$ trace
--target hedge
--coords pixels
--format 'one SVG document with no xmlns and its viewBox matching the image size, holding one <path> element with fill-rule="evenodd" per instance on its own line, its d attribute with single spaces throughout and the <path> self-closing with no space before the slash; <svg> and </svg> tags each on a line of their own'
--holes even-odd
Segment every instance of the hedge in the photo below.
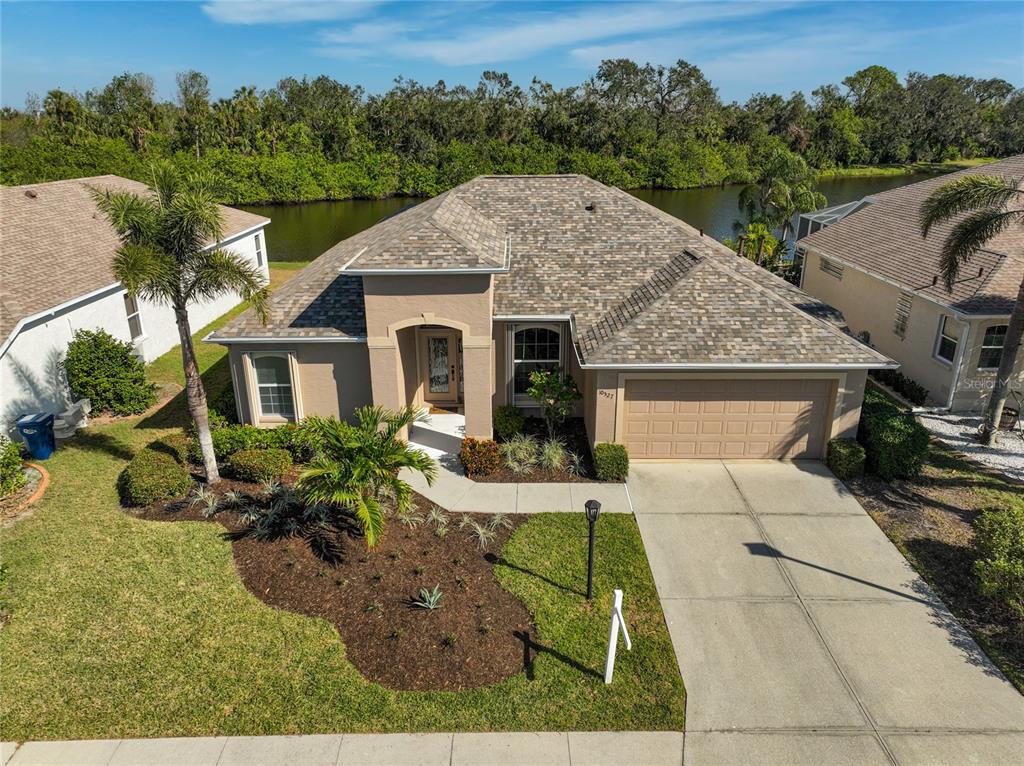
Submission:
<svg viewBox="0 0 1024 766">
<path fill-rule="evenodd" d="M 863 475 L 866 458 L 865 450 L 859 443 L 851 439 L 834 438 L 828 442 L 827 461 L 829 467 L 839 479 L 845 480 Z"/>
<path fill-rule="evenodd" d="M 285 449 L 271 448 L 263 449 L 240 450 L 234 453 L 230 460 L 230 470 L 238 480 L 261 483 L 280 482 L 292 467 L 293 463 L 290 453 Z"/>
<path fill-rule="evenodd" d="M 929 391 L 922 386 L 897 370 L 887 369 L 871 370 L 871 377 L 888 386 L 913 404 L 918 406 L 926 404 Z"/>
<path fill-rule="evenodd" d="M 865 394 L 857 440 L 865 447 L 867 469 L 887 481 L 897 478 L 913 478 L 919 473 L 928 455 L 930 437 L 928 432 L 911 413 L 901 410 L 880 392 L 868 390 Z"/>
<path fill-rule="evenodd" d="M 624 481 L 628 475 L 629 465 L 628 453 L 624 445 L 616 443 L 597 443 L 594 448 L 593 453 L 596 478 L 602 481 Z"/>
<path fill-rule="evenodd" d="M 501 456 L 499 446 L 493 439 L 477 439 L 468 437 L 463 439 L 460 451 L 460 460 L 468 477 L 483 476 L 495 473 L 501 466 Z"/>
<path fill-rule="evenodd" d="M 88 398 L 94 412 L 111 412 L 117 415 L 129 415 L 141 413 L 156 402 L 155 386 L 146 381 L 144 363 L 134 355 L 131 344 L 118 340 L 103 330 L 78 330 L 68 347 L 63 365 L 73 400 Z"/>
<path fill-rule="evenodd" d="M 21 452 L 21 445 L 8 439 L 5 435 L 0 435 L 0 498 L 8 495 L 21 488 L 26 482 Z"/>
<path fill-rule="evenodd" d="M 975 524 L 975 539 L 974 543 L 977 559 L 974 564 L 981 591 L 987 596 L 1000 600 L 1020 619 L 1024 620 L 1024 506 L 1015 504 L 1007 507 L 990 508 L 983 511 Z"/>
<path fill-rule="evenodd" d="M 180 462 L 172 452 L 165 449 L 160 441 L 144 448 L 137 453 L 119 475 L 117 487 L 122 501 L 127 506 L 145 506 L 160 500 L 179 497 L 185 494 L 191 485 L 192 481 L 188 468 Z"/>
<path fill-rule="evenodd" d="M 230 459 L 232 455 L 241 450 L 276 449 L 288 450 L 295 462 L 307 462 L 313 457 L 318 448 L 316 435 L 299 425 L 293 424 L 286 424 L 273 428 L 259 428 L 251 425 L 227 424 L 216 427 L 211 416 L 211 436 L 216 457 L 221 461 Z M 190 438 L 190 455 L 194 461 L 200 462 L 200 454 L 197 436 L 193 426 Z"/>
</svg>

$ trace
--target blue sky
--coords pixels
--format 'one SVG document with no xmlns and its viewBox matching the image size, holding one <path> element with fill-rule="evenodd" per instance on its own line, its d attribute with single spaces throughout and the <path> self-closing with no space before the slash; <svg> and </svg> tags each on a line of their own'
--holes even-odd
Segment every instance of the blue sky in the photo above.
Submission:
<svg viewBox="0 0 1024 766">
<path fill-rule="evenodd" d="M 208 74 L 214 97 L 225 96 L 244 83 L 269 88 L 281 77 L 324 74 L 380 93 L 399 75 L 423 81 L 474 84 L 484 69 L 507 71 L 525 88 L 535 75 L 561 86 L 582 82 L 603 58 L 622 57 L 667 64 L 681 57 L 701 67 L 725 100 L 744 100 L 753 92 L 807 91 L 871 64 L 884 64 L 903 76 L 910 70 L 1000 77 L 1024 86 L 1024 3 L 1016 2 L 636 2 L 366 2 L 323 0 L 202 0 L 194 2 L 3 2 L 0 6 L 0 98 L 5 105 L 21 106 L 27 90 L 43 94 L 54 86 L 78 92 L 104 85 L 115 73 L 143 70 L 154 77 L 160 97 L 173 97 L 175 72 L 193 67 Z"/>
</svg>

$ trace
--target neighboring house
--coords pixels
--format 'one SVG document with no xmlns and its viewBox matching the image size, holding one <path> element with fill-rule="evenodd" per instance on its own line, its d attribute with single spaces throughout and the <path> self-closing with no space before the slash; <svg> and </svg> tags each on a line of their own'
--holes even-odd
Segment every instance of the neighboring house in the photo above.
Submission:
<svg viewBox="0 0 1024 766">
<path fill-rule="evenodd" d="M 851 332 L 863 338 L 884 354 L 900 362 L 902 372 L 929 391 L 929 404 L 965 413 L 981 412 L 994 382 L 1008 322 L 1024 272 L 1024 232 L 1019 227 L 1000 234 L 961 268 L 961 277 L 949 292 L 941 277 L 940 256 L 942 245 L 954 222 L 935 227 L 926 240 L 920 236 L 919 207 L 935 189 L 962 175 L 995 174 L 1019 180 L 1024 176 L 1024 154 L 1004 160 L 879 193 L 859 201 L 801 216 L 798 245 L 804 252 L 801 288 L 841 311 Z M 1022 355 L 1015 376 L 1019 383 L 1024 361 Z"/>
<path fill-rule="evenodd" d="M 867 369 L 895 365 L 825 320 L 830 309 L 677 219 L 625 193 L 582 176 L 480 177 L 383 221 L 331 248 L 273 295 L 266 327 L 247 311 L 206 339 L 228 346 L 239 412 L 242 421 L 270 426 L 315 414 L 349 417 L 354 407 L 372 403 L 392 409 L 408 404 L 462 411 L 467 436 L 491 437 L 493 408 L 509 402 L 528 409 L 536 406 L 526 393 L 531 370 L 559 368 L 573 376 L 583 396 L 579 408 L 591 442 L 624 442 L 635 459 L 763 457 L 821 458 L 828 438 L 855 434 Z"/>
<path fill-rule="evenodd" d="M 112 265 L 120 240 L 91 197 L 90 187 L 145 193 L 143 184 L 112 175 L 29 185 L 0 188 L 0 365 L 0 425 L 5 433 L 20 414 L 31 411 L 59 412 L 69 404 L 60 363 L 76 329 L 102 329 L 121 340 L 132 342 L 141 358 L 149 362 L 180 343 L 173 313 L 169 307 L 130 298 L 113 274 Z M 222 206 L 225 237 L 223 245 L 267 270 L 267 255 L 263 232 L 270 219 Z M 238 295 L 225 295 L 211 301 L 193 304 L 189 313 L 196 331 L 240 302 Z"/>
</svg>

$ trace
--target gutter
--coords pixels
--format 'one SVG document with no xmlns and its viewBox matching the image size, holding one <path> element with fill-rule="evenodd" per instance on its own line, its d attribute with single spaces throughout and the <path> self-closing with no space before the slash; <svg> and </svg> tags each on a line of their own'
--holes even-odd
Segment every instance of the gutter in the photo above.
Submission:
<svg viewBox="0 0 1024 766">
<path fill-rule="evenodd" d="M 367 343 L 367 336 L 348 336 L 344 337 L 326 336 L 292 337 L 287 336 L 271 337 L 247 337 L 217 338 L 213 337 L 216 331 L 212 331 L 202 338 L 201 342 L 221 345 L 244 344 L 269 344 L 286 345 L 296 343 Z"/>
</svg>

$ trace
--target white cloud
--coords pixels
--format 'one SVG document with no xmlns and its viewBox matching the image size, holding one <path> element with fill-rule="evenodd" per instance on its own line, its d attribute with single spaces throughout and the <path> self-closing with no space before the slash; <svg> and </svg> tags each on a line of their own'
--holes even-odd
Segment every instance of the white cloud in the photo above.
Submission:
<svg viewBox="0 0 1024 766">
<path fill-rule="evenodd" d="M 361 16 L 378 3 L 363 0 L 209 0 L 202 5 L 202 10 L 211 18 L 222 23 L 250 25 L 257 24 L 279 24 L 305 22 L 333 21 Z"/>
</svg>

